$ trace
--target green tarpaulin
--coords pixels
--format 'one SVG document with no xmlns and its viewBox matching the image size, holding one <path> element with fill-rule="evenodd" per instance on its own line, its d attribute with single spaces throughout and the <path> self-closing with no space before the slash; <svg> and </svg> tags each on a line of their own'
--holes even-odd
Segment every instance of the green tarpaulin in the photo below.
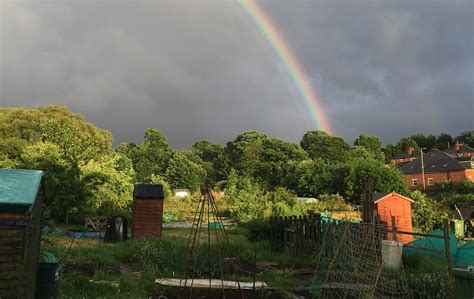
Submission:
<svg viewBox="0 0 474 299">
<path fill-rule="evenodd" d="M 5 212 L 28 213 L 35 201 L 40 184 L 44 173 L 42 171 L 17 169 L 0 169 L 0 212 Z"/>
<path fill-rule="evenodd" d="M 458 248 L 455 261 L 455 266 L 460 267 L 474 266 L 474 241 L 470 242 L 468 242 Z"/>
<path fill-rule="evenodd" d="M 454 234 L 450 233 L 450 244 L 451 256 L 453 263 L 453 267 L 461 267 L 474 266 L 474 242 L 468 242 L 463 244 L 458 241 Z M 425 238 L 421 238 L 409 243 L 409 245 L 441 251 L 445 251 L 444 239 L 433 238 L 431 237 L 427 237 Z M 438 253 L 416 249 L 407 247 L 403 249 L 405 253 L 410 254 L 414 254 L 423 256 L 428 257 L 433 257 L 440 260 L 445 260 L 445 254 Z M 444 234 L 442 230 L 434 230 L 428 234 L 443 236 Z"/>
</svg>

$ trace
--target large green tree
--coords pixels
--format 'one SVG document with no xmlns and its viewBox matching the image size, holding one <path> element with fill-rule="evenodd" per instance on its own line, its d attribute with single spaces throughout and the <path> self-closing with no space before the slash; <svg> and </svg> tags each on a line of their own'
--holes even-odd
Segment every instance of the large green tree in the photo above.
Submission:
<svg viewBox="0 0 474 299">
<path fill-rule="evenodd" d="M 315 159 L 322 159 L 327 162 L 332 163 L 342 162 L 350 159 L 350 152 L 351 148 L 343 138 L 335 136 L 331 136 L 326 133 L 322 131 L 307 131 L 304 135 L 300 143 L 301 147 L 307 152 L 310 158 Z"/>
<path fill-rule="evenodd" d="M 204 169 L 199 164 L 194 162 L 188 158 L 187 154 L 181 151 L 175 151 L 172 155 L 170 159 L 164 176 L 166 180 L 170 185 L 174 189 L 185 188 L 195 192 L 199 190 L 203 182 Z"/>
<path fill-rule="evenodd" d="M 264 133 L 257 131 L 248 131 L 240 134 L 232 141 L 228 142 L 225 149 L 225 152 L 231 166 L 233 168 L 241 175 L 253 175 L 258 168 L 261 161 L 261 155 L 263 151 L 263 143 L 268 137 Z"/>
<path fill-rule="evenodd" d="M 385 160 L 385 156 L 381 148 L 382 144 L 381 140 L 376 136 L 366 134 L 362 134 L 354 141 L 354 145 L 357 149 L 357 147 L 363 148 L 369 152 L 373 158 L 377 160 L 382 162 Z M 356 157 L 358 157 L 358 153 L 356 151 Z"/>
<path fill-rule="evenodd" d="M 118 151 L 127 155 L 132 160 L 138 183 L 150 183 L 152 175 L 163 175 L 168 167 L 168 163 L 171 157 L 172 150 L 164 134 L 157 130 L 153 129 L 147 129 L 145 132 L 144 140 L 136 146 L 132 144 L 122 144 L 118 147 Z"/>
</svg>

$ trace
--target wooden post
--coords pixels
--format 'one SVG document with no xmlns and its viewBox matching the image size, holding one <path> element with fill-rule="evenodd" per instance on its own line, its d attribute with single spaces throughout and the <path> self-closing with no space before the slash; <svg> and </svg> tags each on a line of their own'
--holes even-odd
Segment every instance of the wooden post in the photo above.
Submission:
<svg viewBox="0 0 474 299">
<path fill-rule="evenodd" d="M 449 286 L 452 290 L 452 286 L 451 263 L 451 257 L 450 240 L 449 231 L 450 233 L 449 226 L 449 220 L 447 219 L 443 219 L 444 238 L 447 267 L 448 273 L 448 280 Z"/>
<path fill-rule="evenodd" d="M 392 240 L 396 241 L 397 240 L 396 233 L 396 221 L 395 216 L 391 216 L 391 222 L 392 228 L 391 226 L 392 236 Z"/>
</svg>

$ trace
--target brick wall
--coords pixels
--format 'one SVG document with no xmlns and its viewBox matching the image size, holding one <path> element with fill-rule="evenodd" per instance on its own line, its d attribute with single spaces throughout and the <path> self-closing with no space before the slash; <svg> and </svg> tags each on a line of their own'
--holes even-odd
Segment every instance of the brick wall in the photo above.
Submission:
<svg viewBox="0 0 474 299">
<path fill-rule="evenodd" d="M 141 199 L 134 199 L 133 203 L 132 220 L 132 237 L 137 239 L 141 238 L 154 237 L 161 237 L 162 233 L 163 209 L 163 199 Z"/>
<path fill-rule="evenodd" d="M 468 170 L 463 170 L 448 172 L 425 173 L 425 186 L 427 190 L 434 189 L 438 187 L 437 185 L 441 184 L 444 180 L 448 180 L 454 182 L 467 178 L 469 175 L 473 181 L 474 177 L 474 169 L 466 169 Z M 423 183 L 422 176 L 421 172 L 416 174 L 407 174 L 405 175 L 410 190 L 423 189 Z M 418 186 L 413 186 L 412 179 L 417 179 L 418 183 Z M 429 179 L 432 179 L 433 185 L 428 184 Z"/>
</svg>

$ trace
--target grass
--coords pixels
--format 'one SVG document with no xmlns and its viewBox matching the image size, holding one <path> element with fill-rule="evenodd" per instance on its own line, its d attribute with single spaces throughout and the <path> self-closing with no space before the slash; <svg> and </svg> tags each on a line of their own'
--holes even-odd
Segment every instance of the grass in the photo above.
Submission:
<svg viewBox="0 0 474 299">
<path fill-rule="evenodd" d="M 59 294 L 61 298 L 144 298 L 151 293 L 160 293 L 161 289 L 153 283 L 155 279 L 161 277 L 184 277 L 189 253 L 186 247 L 190 230 L 185 228 L 163 228 L 163 238 L 136 240 L 131 240 L 114 244 L 105 244 L 92 239 L 72 239 L 66 235 L 64 229 L 59 229 L 44 238 L 41 250 L 54 253 L 59 261 L 66 265 L 59 281 Z M 287 288 L 291 286 L 305 287 L 309 286 L 311 277 L 302 277 L 298 275 L 298 268 L 308 268 L 314 259 L 310 257 L 305 258 L 294 256 L 290 251 L 272 252 L 269 243 L 265 241 L 250 243 L 245 236 L 246 232 L 245 228 L 237 227 L 228 230 L 228 238 L 233 255 L 239 258 L 241 269 L 241 281 L 252 281 L 253 277 L 254 261 L 256 256 L 257 280 L 263 280 L 269 285 L 276 288 Z M 207 237 L 207 229 L 202 229 L 200 238 L 199 253 L 196 265 L 198 276 L 207 277 L 208 256 Z M 142 274 L 138 277 L 124 270 L 124 265 L 133 265 Z M 211 238 L 211 257 L 219 256 L 215 238 Z M 229 279 L 233 279 L 231 268 L 228 263 L 224 268 L 225 274 Z M 220 238 L 219 246 L 222 256 L 227 252 L 225 245 Z M 216 273 L 220 271 L 216 261 L 211 270 Z"/>
</svg>

